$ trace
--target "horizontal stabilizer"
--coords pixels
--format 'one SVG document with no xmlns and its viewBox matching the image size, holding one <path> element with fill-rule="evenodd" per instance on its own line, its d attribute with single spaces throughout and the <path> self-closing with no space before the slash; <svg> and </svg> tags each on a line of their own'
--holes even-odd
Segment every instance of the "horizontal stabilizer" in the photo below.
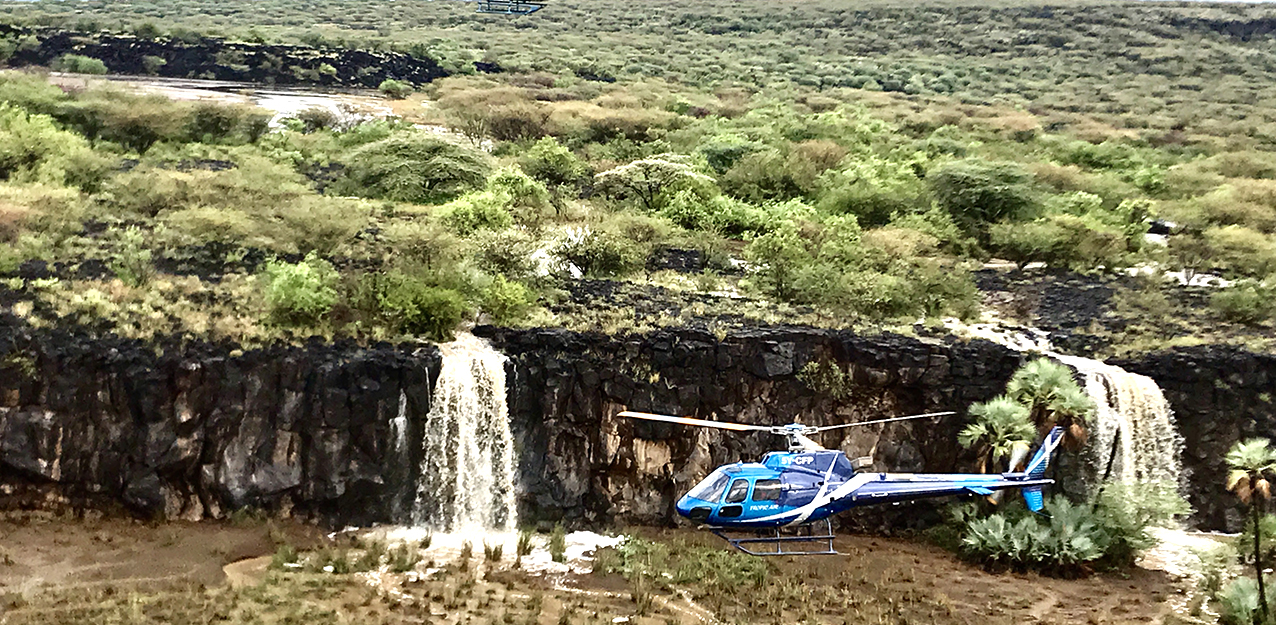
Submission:
<svg viewBox="0 0 1276 625">
<path fill-rule="evenodd" d="M 993 490 L 980 486 L 969 486 L 965 489 L 977 495 L 985 496 L 993 494 Z"/>
</svg>

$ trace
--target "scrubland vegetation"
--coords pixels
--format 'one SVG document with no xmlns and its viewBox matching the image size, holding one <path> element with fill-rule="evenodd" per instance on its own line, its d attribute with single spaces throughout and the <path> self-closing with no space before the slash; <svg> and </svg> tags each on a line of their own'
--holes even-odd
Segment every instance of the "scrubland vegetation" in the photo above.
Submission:
<svg viewBox="0 0 1276 625">
<path fill-rule="evenodd" d="M 254 341 L 313 334 L 387 338 L 413 334 L 443 341 L 464 320 L 598 328 L 617 333 L 686 321 L 628 311 L 575 311 L 564 288 L 576 277 L 647 281 L 676 293 L 713 295 L 697 305 L 729 325 L 749 318 L 843 325 L 975 315 L 980 298 L 969 273 L 992 257 L 1084 272 L 1148 265 L 1219 274 L 1236 282 L 1213 296 L 1211 318 L 1218 323 L 1269 327 L 1276 287 L 1276 153 L 1268 151 L 1265 108 L 1251 104 L 1270 88 L 1265 49 L 1214 28 L 1267 15 L 1263 7 L 1070 4 L 1049 9 L 1015 4 L 977 9 L 847 8 L 814 1 L 765 8 L 748 4 L 565 3 L 521 20 L 472 15 L 465 3 L 385 4 L 374 25 L 321 2 L 305 11 L 305 25 L 331 12 L 331 25 L 302 27 L 302 13 L 288 2 L 268 11 L 254 3 L 250 26 L 231 4 L 212 12 L 199 3 L 140 5 L 127 14 L 113 5 L 81 2 L 73 16 L 58 2 L 3 8 L 21 22 L 124 29 L 146 37 L 188 37 L 203 33 L 325 46 L 416 47 L 449 65 L 456 76 L 421 86 L 383 84 L 388 97 L 409 97 L 401 120 L 342 119 L 317 110 L 272 129 L 255 109 L 169 101 L 99 89 L 63 94 L 37 76 L 9 73 L 0 78 L 0 256 L 8 287 L 23 294 L 14 311 L 38 326 L 69 318 L 131 336 L 184 335 Z M 648 258 L 666 247 L 693 250 L 704 260 L 695 277 L 648 270 Z M 1226 59 L 1246 58 L 1244 88 L 1187 84 Z M 1146 238 L 1151 219 L 1179 224 L 1166 246 Z M 668 36 L 687 45 L 653 57 L 655 42 Z M 507 70 L 476 75 L 474 63 L 484 58 Z M 570 47 L 582 37 L 602 37 L 587 53 Z M 414 125 L 449 128 L 444 135 Z"/>
</svg>

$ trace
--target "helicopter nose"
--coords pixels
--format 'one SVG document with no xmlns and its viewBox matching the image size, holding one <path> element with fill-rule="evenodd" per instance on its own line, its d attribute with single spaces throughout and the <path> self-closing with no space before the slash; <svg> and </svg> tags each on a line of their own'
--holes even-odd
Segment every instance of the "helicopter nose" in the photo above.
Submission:
<svg viewBox="0 0 1276 625">
<path fill-rule="evenodd" d="M 680 515 L 698 523 L 706 522 L 712 510 L 711 503 L 688 496 L 684 496 L 676 503 L 676 510 Z"/>
<path fill-rule="evenodd" d="M 676 509 L 679 515 L 685 517 L 689 517 L 695 500 L 688 496 L 682 496 L 676 505 Z"/>
</svg>

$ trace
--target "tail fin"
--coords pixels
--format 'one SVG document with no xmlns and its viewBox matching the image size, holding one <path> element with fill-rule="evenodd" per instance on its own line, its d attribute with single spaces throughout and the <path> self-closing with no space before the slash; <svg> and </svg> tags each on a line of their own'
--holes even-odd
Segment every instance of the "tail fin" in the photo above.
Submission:
<svg viewBox="0 0 1276 625">
<path fill-rule="evenodd" d="M 1051 456 L 1062 440 L 1063 431 L 1059 426 L 1050 430 L 1042 444 L 1025 469 L 1028 478 L 1034 480 L 1043 479 L 1049 464 Z M 1023 495 L 1028 508 L 1034 512 L 1040 512 L 1044 506 L 1044 495 L 1042 486 L 1034 486 L 1023 489 Z"/>
</svg>

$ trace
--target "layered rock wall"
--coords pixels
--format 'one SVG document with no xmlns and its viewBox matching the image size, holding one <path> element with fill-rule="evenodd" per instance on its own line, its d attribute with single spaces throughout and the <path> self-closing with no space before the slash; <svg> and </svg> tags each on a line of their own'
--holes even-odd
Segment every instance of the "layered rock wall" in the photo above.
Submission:
<svg viewBox="0 0 1276 625">
<path fill-rule="evenodd" d="M 409 424 L 406 439 L 418 441 L 440 360 L 437 348 L 322 344 L 241 352 L 233 347 L 199 344 L 162 349 L 132 341 L 85 338 L 61 334 L 36 337 L 4 336 L 0 388 L 0 502 L 11 507 L 67 502 L 77 505 L 122 502 L 142 514 L 189 518 L 218 517 L 248 507 L 286 513 L 294 509 L 340 524 L 391 520 L 406 515 L 420 462 L 420 445 L 398 445 L 389 425 L 403 405 Z"/>
<path fill-rule="evenodd" d="M 120 502 L 144 514 L 192 518 L 224 515 L 243 507 L 305 513 L 337 525 L 407 519 L 421 462 L 421 432 L 441 358 L 434 346 L 324 344 L 241 351 L 230 345 L 155 345 L 66 334 L 0 331 L 0 507 Z M 767 434 L 742 434 L 615 418 L 623 408 L 767 425 L 797 421 L 817 425 L 966 407 L 999 394 L 1024 356 L 996 344 L 800 328 L 754 330 L 722 336 L 691 329 L 670 329 L 639 336 L 479 328 L 508 357 L 509 412 L 518 450 L 520 516 L 524 522 L 669 524 L 675 498 L 716 465 L 755 458 L 785 442 Z M 1185 442 L 1184 481 L 1199 528 L 1237 530 L 1241 521 L 1234 499 L 1223 487 L 1225 453 L 1236 440 L 1276 433 L 1276 356 L 1200 346 L 1114 363 L 1157 380 L 1172 405 Z M 820 442 L 855 456 L 872 455 L 877 470 L 948 471 L 968 468 L 973 460 L 955 442 L 963 417 L 829 431 Z M 932 507 L 886 507 L 848 516 L 847 523 L 866 527 L 914 527 L 926 521 Z M 401 438 L 392 424 L 402 405 L 407 426 Z"/>
<path fill-rule="evenodd" d="M 627 409 L 769 425 L 793 422 L 820 425 L 957 408 L 996 396 L 1020 362 L 1020 354 L 986 341 L 967 343 L 790 327 L 739 333 L 720 338 L 703 331 L 680 329 L 624 338 L 553 330 L 510 331 L 489 329 L 484 333 L 510 357 L 510 415 L 520 451 L 521 483 L 520 515 L 525 521 L 565 519 L 599 522 L 664 524 L 672 521 L 675 498 L 720 463 L 757 460 L 763 452 L 783 447 L 786 441 L 767 434 L 743 434 L 616 418 L 615 413 Z M 952 471 L 962 453 L 955 441 L 962 419 L 948 418 L 826 432 L 821 443 L 856 456 L 873 455 L 878 470 Z M 888 516 L 896 528 L 921 519 L 914 514 L 890 514 L 895 508 L 849 517 L 856 524 L 878 526 Z"/>
<path fill-rule="evenodd" d="M 1232 495 L 1225 491 L 1225 480 L 1228 470 L 1224 459 L 1227 452 L 1237 441 L 1253 438 L 1276 438 L 1276 354 L 1260 354 L 1233 347 L 1200 346 L 1170 350 L 1112 363 L 1156 380 L 1173 409 L 1184 444 L 1182 459 L 1187 496 L 1194 509 L 1192 524 L 1203 529 L 1240 531 L 1244 521 L 1243 512 Z"/>
</svg>

